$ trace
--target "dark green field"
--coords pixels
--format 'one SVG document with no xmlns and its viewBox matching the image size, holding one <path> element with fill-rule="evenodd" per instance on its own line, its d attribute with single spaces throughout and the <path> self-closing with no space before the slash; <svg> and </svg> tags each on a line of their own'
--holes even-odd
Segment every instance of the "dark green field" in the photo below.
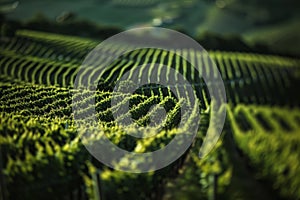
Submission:
<svg viewBox="0 0 300 200">
<path fill-rule="evenodd" d="M 11 13 L 5 13 L 0 20 L 1 33 L 0 46 L 0 200 L 125 200 L 191 200 L 200 199 L 291 200 L 300 199 L 300 73 L 298 16 L 291 5 L 278 14 L 278 1 L 268 7 L 266 2 L 255 7 L 256 0 L 244 5 L 239 1 L 168 1 L 161 3 L 156 0 L 101 0 L 83 2 L 79 1 L 44 2 L 28 1 Z M 93 93 L 86 89 L 80 90 L 74 86 L 74 81 L 86 56 L 104 39 L 129 27 L 160 23 L 159 27 L 173 28 L 191 35 L 208 50 L 209 56 L 216 65 L 224 82 L 228 102 L 216 111 L 206 85 L 215 81 L 205 83 L 192 68 L 192 64 L 168 51 L 148 48 L 130 52 L 118 58 L 108 67 Z M 199 115 L 201 119 L 197 134 L 191 146 L 179 159 L 164 168 L 149 173 L 131 173 L 115 170 L 101 163 L 89 153 L 83 144 L 81 136 L 87 130 L 92 131 L 88 142 L 92 143 L 105 136 L 115 145 L 130 152 L 143 153 L 155 151 L 167 145 L 177 135 L 188 133 L 193 122 Z M 182 117 L 189 119 L 184 128 L 179 128 L 181 107 L 192 102 L 188 100 L 175 97 L 170 88 L 180 88 L 177 84 L 164 87 L 158 85 L 143 87 L 131 95 L 113 92 L 113 88 L 119 78 L 132 68 L 153 62 L 168 66 L 178 71 L 188 79 L 196 92 L 199 104 L 194 107 L 191 115 Z M 125 131 L 116 123 L 112 113 L 128 100 L 129 112 L 119 117 L 130 115 L 138 126 L 143 127 L 148 125 L 157 110 L 151 109 L 156 104 L 166 109 L 166 126 L 151 138 L 135 138 L 126 132 L 137 132 L 139 128 L 133 127 Z M 199 158 L 199 152 L 209 126 L 217 126 L 219 122 L 210 117 L 223 109 L 227 111 L 225 124 L 221 136 L 212 151 L 205 158 Z M 87 103 L 94 97 L 97 125 L 103 128 L 101 132 L 92 130 L 87 123 L 85 128 L 79 128 L 75 122 L 72 102 L 84 107 L 79 113 L 89 119 L 94 119 L 89 114 L 92 107 Z M 201 52 L 191 49 L 172 49 L 176 51 L 181 51 L 196 63 L 204 63 L 204 72 L 214 77 L 217 72 L 211 67 L 209 58 Z M 114 43 L 100 55 L 111 59 L 122 49 L 128 48 L 133 43 Z M 53 19 L 66 9 L 73 11 L 81 17 L 60 22 Z M 137 167 L 124 158 L 115 161 L 118 166 L 132 168 Z M 89 80 L 97 73 L 97 68 L 90 66 L 84 72 Z M 31 8 L 44 13 L 28 21 L 32 15 Z M 151 72 L 140 67 L 138 73 L 151 77 Z M 120 100 L 117 106 L 110 106 L 114 94 Z M 244 12 L 249 13 L 246 22 L 242 18 Z M 6 8 L 0 6 L 0 15 Z M 86 77 L 78 77 L 83 83 Z M 87 19 L 99 24 L 90 23 Z M 235 33 L 229 36 L 225 33 Z"/>
</svg>

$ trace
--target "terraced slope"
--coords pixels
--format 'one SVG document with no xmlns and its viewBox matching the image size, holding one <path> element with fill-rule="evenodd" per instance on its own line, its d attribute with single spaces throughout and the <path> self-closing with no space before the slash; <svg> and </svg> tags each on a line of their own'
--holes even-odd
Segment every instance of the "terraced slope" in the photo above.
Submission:
<svg viewBox="0 0 300 200">
<path fill-rule="evenodd" d="M 72 87 L 76 75 L 83 60 L 90 50 L 95 47 L 97 43 L 92 41 L 75 38 L 61 37 L 52 34 L 38 33 L 30 31 L 19 31 L 15 37 L 1 45 L 1 74 L 20 80 L 37 84 L 54 85 L 59 85 L 63 87 Z M 229 100 L 232 104 L 245 103 L 272 104 L 278 104 L 282 105 L 287 104 L 298 105 L 297 96 L 297 86 L 299 82 L 299 60 L 279 57 L 250 54 L 219 52 L 210 52 L 210 55 L 217 65 L 225 84 Z M 144 64 L 151 60 L 171 66 L 185 75 L 190 75 L 189 80 L 194 81 L 194 84 L 199 84 L 199 76 L 194 71 L 190 71 L 189 63 L 178 58 L 172 53 L 159 50 L 146 49 L 139 52 L 133 52 L 124 56 L 111 65 L 111 71 L 107 76 L 106 82 L 110 81 L 114 77 L 120 77 L 130 68 Z M 210 67 L 208 58 L 203 57 L 200 53 L 189 50 L 182 50 L 196 63 L 207 63 L 205 71 L 199 73 L 214 73 Z M 112 44 L 111 48 L 106 51 L 104 57 L 112 56 L 122 48 L 126 48 L 126 44 Z M 91 76 L 97 73 L 98 68 L 94 69 L 86 68 Z"/>
<path fill-rule="evenodd" d="M 96 116 L 99 123 L 105 127 L 105 133 L 99 133 L 98 137 L 104 134 L 116 145 L 124 149 L 141 153 L 156 150 L 167 144 L 175 135 L 190 131 L 187 126 L 182 130 L 175 128 L 179 121 L 180 107 L 187 101 L 174 97 L 168 88 L 147 86 L 130 96 L 126 94 L 118 94 L 120 99 L 130 99 L 130 113 L 139 126 L 146 126 L 155 110 L 149 110 L 153 105 L 158 104 L 167 110 L 167 126 L 152 139 L 139 139 L 129 136 L 114 123 L 111 104 L 112 87 L 116 80 L 130 69 L 149 62 L 154 62 L 170 66 L 178 71 L 188 79 L 196 91 L 200 102 L 200 112 L 186 117 L 192 119 L 201 114 L 201 125 L 194 144 L 189 150 L 170 166 L 154 173 L 140 174 L 130 174 L 109 169 L 91 157 L 81 143 L 79 135 L 83 130 L 76 130 L 71 106 L 73 94 L 77 94 L 72 85 L 83 59 L 98 43 L 87 39 L 23 30 L 19 30 L 13 38 L 5 38 L 0 44 L 0 141 L 3 177 L 1 183 L 4 189 L 3 198 L 14 199 L 88 199 L 96 199 L 100 196 L 110 199 L 121 199 L 125 196 L 129 199 L 161 199 L 167 183 L 174 180 L 178 173 L 188 179 L 182 178 L 183 185 L 191 185 L 201 197 L 206 198 L 212 187 L 211 176 L 218 175 L 218 192 L 221 196 L 231 183 L 236 166 L 230 159 L 230 153 L 224 144 L 227 140 L 219 142 L 215 150 L 205 159 L 199 160 L 198 153 L 210 121 L 211 109 L 210 97 L 205 84 L 212 84 L 214 79 L 209 83 L 205 83 L 191 65 L 171 52 L 149 49 L 134 51 L 120 57 L 110 65 L 96 93 L 90 94 L 96 98 Z M 300 81 L 300 60 L 268 55 L 230 52 L 209 52 L 211 58 L 215 61 L 224 81 L 228 103 L 228 116 L 225 134 L 233 134 L 236 145 L 250 161 L 255 173 L 261 174 L 260 179 L 274 182 L 273 188 L 283 197 L 300 198 L 300 184 L 296 178 L 299 171 L 298 154 L 298 143 L 300 130 L 299 93 L 297 87 Z M 206 64 L 203 73 L 210 74 L 212 78 L 216 72 L 212 70 L 209 60 L 199 52 L 183 49 L 183 53 L 189 56 L 196 63 Z M 131 44 L 121 44 L 115 43 L 101 55 L 107 57 L 114 56 L 117 52 Z M 85 70 L 91 76 L 96 76 L 98 69 L 91 66 Z M 139 72 L 150 75 L 151 71 L 141 68 Z M 86 100 L 77 99 L 79 104 L 84 104 Z M 88 112 L 90 107 L 81 112 Z M 120 166 L 125 161 L 119 160 Z M 279 166 L 273 164 L 275 159 Z M 291 162 L 285 163 L 286 158 Z"/>
</svg>

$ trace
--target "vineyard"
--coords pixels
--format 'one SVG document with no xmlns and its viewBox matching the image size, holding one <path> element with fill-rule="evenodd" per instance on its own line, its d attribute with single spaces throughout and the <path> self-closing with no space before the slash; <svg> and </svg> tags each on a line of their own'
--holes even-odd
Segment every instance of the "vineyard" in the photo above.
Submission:
<svg viewBox="0 0 300 200">
<path fill-rule="evenodd" d="M 190 49 L 173 49 L 181 52 L 194 62 L 190 63 L 171 52 L 149 48 L 131 52 L 120 57 L 112 63 L 104 73 L 95 93 L 88 91 L 77 91 L 74 87 L 74 81 L 81 65 L 87 54 L 101 42 L 82 38 L 25 30 L 18 30 L 13 37 L 1 38 L 0 47 L 0 136 L 1 199 L 18 199 L 72 199 L 77 200 L 96 199 L 184 199 L 208 199 L 215 194 L 220 199 L 300 199 L 300 145 L 300 96 L 298 87 L 300 83 L 300 59 L 251 53 L 211 51 L 209 55 L 216 65 L 224 81 L 228 104 L 221 108 L 227 110 L 226 122 L 222 135 L 213 151 L 206 157 L 200 159 L 198 154 L 210 122 L 213 113 L 211 97 L 205 85 L 214 83 L 205 83 L 192 67 L 193 63 L 201 63 L 205 66 L 201 73 L 216 78 L 216 72 L 211 67 L 210 59 L 200 52 Z M 140 153 L 156 151 L 166 145 L 177 135 L 182 135 L 190 130 L 194 119 L 200 116 L 200 126 L 194 142 L 182 156 L 170 165 L 157 171 L 139 174 L 123 172 L 106 167 L 89 154 L 82 142 L 80 136 L 85 130 L 76 128 L 72 106 L 72 101 L 85 106 L 92 96 L 96 101 L 96 117 L 103 128 L 102 132 L 93 133 L 89 142 L 95 141 L 101 137 L 106 137 L 117 146 L 132 152 Z M 138 90 L 132 95 L 121 93 L 116 94 L 120 105 L 129 102 L 129 113 L 139 126 L 146 126 L 159 107 L 152 109 L 155 104 L 167 110 L 166 125 L 154 138 L 136 138 L 126 133 L 139 131 L 134 127 L 126 132 L 114 122 L 113 110 L 118 109 L 118 105 L 114 107 L 110 104 L 115 82 L 130 69 L 139 68 L 139 76 L 150 76 L 152 71 L 137 67 L 151 62 L 166 65 L 180 72 L 194 86 L 199 102 L 199 107 L 194 107 L 189 116 L 180 116 L 180 107 L 190 103 L 189 100 L 176 98 L 168 87 L 180 87 L 175 85 L 163 87 L 155 85 L 148 85 Z M 113 57 L 120 51 L 132 44 L 114 43 L 102 53 L 103 58 Z M 98 74 L 97 68 L 91 66 L 83 69 L 89 80 Z M 124 158 L 116 161 L 121 166 L 135 167 Z M 135 4 L 140 1 L 115 0 L 115 4 Z M 182 129 L 176 127 L 184 117 L 188 122 Z M 91 108 L 87 107 L 80 113 L 87 116 Z M 143 3 L 153 4 L 157 1 L 150 0 Z M 79 77 L 79 83 L 86 79 Z M 85 94 L 88 99 L 80 99 Z M 132 73 L 129 78 L 137 75 Z"/>
</svg>

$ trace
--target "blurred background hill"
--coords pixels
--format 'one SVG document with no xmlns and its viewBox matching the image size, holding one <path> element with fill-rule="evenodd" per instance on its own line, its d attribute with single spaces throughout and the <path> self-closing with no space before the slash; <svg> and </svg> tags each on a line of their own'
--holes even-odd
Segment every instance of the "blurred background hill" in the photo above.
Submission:
<svg viewBox="0 0 300 200">
<path fill-rule="evenodd" d="M 225 42 L 226 49 L 223 44 L 218 46 L 217 49 L 225 50 L 236 49 L 227 45 L 232 42 L 232 38 L 253 46 L 259 51 L 267 53 L 266 50 L 282 54 L 299 55 L 300 45 L 300 32 L 299 13 L 300 2 L 296 0 L 268 0 L 264 1 L 254 0 L 167 0 L 163 1 L 153 0 L 45 0 L 41 1 L 35 0 L 29 0 L 11 1 L 3 0 L 0 5 L 5 8 L 10 5 L 15 7 L 9 12 L 2 12 L 6 19 L 30 23 L 30 28 L 40 29 L 47 28 L 36 22 L 46 20 L 57 25 L 50 26 L 53 32 L 67 32 L 82 36 L 94 37 L 105 33 L 104 38 L 124 30 L 135 27 L 152 26 L 164 27 L 179 30 L 188 34 L 200 41 L 206 41 L 202 44 L 205 48 L 212 49 L 216 49 L 211 40 L 217 40 L 220 45 L 220 39 L 226 40 L 230 38 L 229 42 Z M 77 26 L 81 26 L 80 31 L 73 31 Z M 65 28 L 56 28 L 63 25 L 70 24 Z M 98 30 L 101 29 L 109 29 L 104 31 Z M 93 25 L 97 27 L 95 31 Z"/>
</svg>

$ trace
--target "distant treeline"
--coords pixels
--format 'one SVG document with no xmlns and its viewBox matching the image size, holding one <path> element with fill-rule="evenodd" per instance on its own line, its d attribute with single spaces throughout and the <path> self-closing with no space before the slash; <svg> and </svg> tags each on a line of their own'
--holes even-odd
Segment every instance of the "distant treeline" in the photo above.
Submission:
<svg viewBox="0 0 300 200">
<path fill-rule="evenodd" d="M 83 37 L 92 38 L 98 40 L 103 40 L 107 38 L 123 31 L 121 28 L 114 26 L 100 25 L 87 20 L 78 19 L 75 14 L 71 13 L 66 13 L 55 20 L 51 20 L 41 13 L 37 13 L 33 18 L 29 20 L 24 22 L 13 20 L 7 19 L 2 15 L 0 15 L 1 36 L 8 37 L 14 35 L 15 30 L 20 29 L 27 29 L 47 32 L 54 33 L 72 35 Z M 250 44 L 245 41 L 238 34 L 232 35 L 222 35 L 210 32 L 206 32 L 193 38 L 197 41 L 207 50 L 233 51 L 246 52 L 262 53 L 267 54 L 274 54 L 293 57 L 300 57 L 296 54 L 292 55 L 289 53 L 279 52 L 275 52 L 268 47 L 267 45 L 259 43 Z M 187 34 L 184 30 L 179 28 L 177 29 L 174 30 Z"/>
</svg>

